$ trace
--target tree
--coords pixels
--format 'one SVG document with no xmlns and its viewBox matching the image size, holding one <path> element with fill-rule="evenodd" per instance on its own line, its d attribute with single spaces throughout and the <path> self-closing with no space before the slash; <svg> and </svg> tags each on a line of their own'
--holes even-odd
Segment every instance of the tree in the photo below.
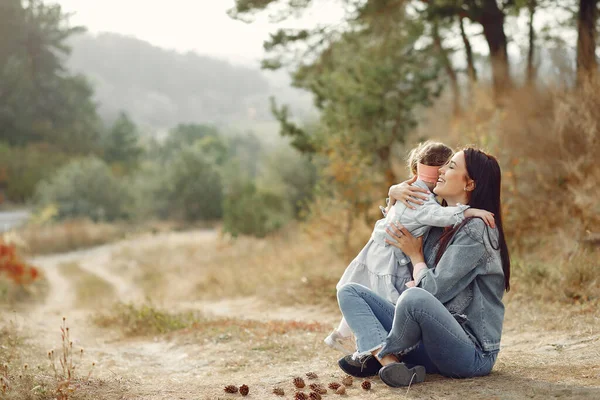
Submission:
<svg viewBox="0 0 600 400">
<path fill-rule="evenodd" d="M 85 153 L 98 150 L 98 140 L 99 124 L 89 85 L 83 77 L 69 75 L 64 68 L 64 61 L 70 50 L 65 41 L 73 35 L 83 31 L 81 27 L 69 27 L 67 15 L 63 13 L 60 6 L 56 4 L 47 5 L 37 0 L 30 0 L 25 3 L 17 0 L 6 0 L 1 3 L 0 10 L 0 100 L 0 140 L 12 145 L 23 145 L 33 142 L 47 142 L 58 148 L 74 153 Z"/>
<path fill-rule="evenodd" d="M 429 105 L 433 97 L 439 93 L 439 86 L 435 83 L 439 70 L 438 62 L 432 55 L 431 46 L 417 51 L 415 45 L 424 32 L 424 24 L 418 19 L 412 18 L 406 13 L 401 1 L 380 1 L 368 2 L 358 10 L 344 31 L 325 28 L 318 28 L 313 31 L 278 31 L 265 46 L 274 56 L 265 62 L 266 67 L 274 68 L 283 65 L 286 51 L 295 43 L 306 41 L 315 44 L 307 47 L 310 57 L 304 54 L 293 75 L 293 85 L 310 91 L 314 96 L 316 105 L 321 111 L 322 134 L 339 136 L 343 138 L 342 142 L 353 143 L 361 154 L 385 171 L 386 183 L 392 184 L 395 180 L 391 165 L 393 144 L 403 140 L 406 135 L 416 124 L 415 109 L 422 105 Z M 292 145 L 304 152 L 323 151 L 326 140 L 315 135 L 311 136 L 304 130 L 290 122 L 286 107 L 278 108 L 274 105 L 274 113 L 281 123 L 282 133 L 292 137 Z M 250 13 L 263 9 L 274 1 L 254 2 L 239 0 L 231 14 Z M 306 1 L 294 3 L 294 8 L 310 3 Z M 392 8 L 393 12 L 385 12 L 386 7 Z"/>
<path fill-rule="evenodd" d="M 598 64 L 596 56 L 596 45 L 598 10 L 598 0 L 580 0 L 577 21 L 578 36 L 577 43 L 577 81 L 579 85 L 596 74 L 598 68 Z"/>
<path fill-rule="evenodd" d="M 537 0 L 528 0 L 527 4 L 529 15 L 528 27 L 529 31 L 528 38 L 527 70 L 526 75 L 526 81 L 528 85 L 532 85 L 535 79 L 535 75 L 536 73 L 534 64 L 535 42 L 535 30 L 533 25 L 534 17 L 537 5 Z"/>
<path fill-rule="evenodd" d="M 477 82 L 477 73 L 474 64 L 473 53 L 471 44 L 469 39 L 465 32 L 464 25 L 464 17 L 458 15 L 458 20 L 460 31 L 461 37 L 465 50 L 466 59 L 467 67 L 467 74 L 471 83 Z"/>
<path fill-rule="evenodd" d="M 121 112 L 119 116 L 113 124 L 105 140 L 104 151 L 104 157 L 105 161 L 116 166 L 117 169 L 126 172 L 130 171 L 137 166 L 143 151 L 139 143 L 139 136 L 136 125 L 131 121 L 125 112 Z"/>
<path fill-rule="evenodd" d="M 431 34 L 433 39 L 434 48 L 448 77 L 453 95 L 453 112 L 455 116 L 461 114 L 461 100 L 460 89 L 456 72 L 452 64 L 447 51 L 442 44 L 442 39 L 439 32 L 439 23 L 437 19 L 434 19 L 431 29 L 432 30 Z"/>
</svg>

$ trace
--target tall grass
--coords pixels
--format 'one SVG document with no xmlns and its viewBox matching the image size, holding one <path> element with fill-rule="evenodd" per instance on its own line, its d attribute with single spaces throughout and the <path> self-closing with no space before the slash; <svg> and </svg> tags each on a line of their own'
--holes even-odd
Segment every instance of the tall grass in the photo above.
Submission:
<svg viewBox="0 0 600 400">
<path fill-rule="evenodd" d="M 535 294 L 543 299 L 600 300 L 600 281 L 596 276 L 600 266 L 600 250 L 594 240 L 600 232 L 600 168 L 597 163 L 600 155 L 600 81 L 591 81 L 578 90 L 559 88 L 550 89 L 522 88 L 514 90 L 506 99 L 502 108 L 498 108 L 485 91 L 478 91 L 469 112 L 456 124 L 451 136 L 455 142 L 478 144 L 499 156 L 503 172 L 503 209 L 506 233 L 513 254 L 515 290 L 528 295 Z"/>
</svg>

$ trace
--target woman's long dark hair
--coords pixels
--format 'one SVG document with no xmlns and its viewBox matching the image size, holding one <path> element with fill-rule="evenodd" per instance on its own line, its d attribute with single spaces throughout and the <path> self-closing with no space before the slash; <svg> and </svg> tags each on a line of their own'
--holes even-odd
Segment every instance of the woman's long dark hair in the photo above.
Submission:
<svg viewBox="0 0 600 400">
<path fill-rule="evenodd" d="M 467 148 L 463 150 L 465 159 L 467 172 L 469 176 L 475 183 L 475 187 L 471 194 L 469 205 L 474 208 L 485 210 L 494 213 L 495 223 L 499 233 L 499 242 L 494 249 L 500 251 L 502 265 L 505 281 L 505 289 L 508 293 L 510 289 L 510 260 L 508 248 L 505 239 L 502 220 L 501 207 L 501 174 L 500 167 L 496 158 L 477 149 L 471 148 Z M 446 230 L 440 239 L 440 247 L 436 256 L 436 264 L 438 263 L 455 233 L 463 227 L 468 221 L 466 218 L 461 224 L 454 228 Z"/>
</svg>

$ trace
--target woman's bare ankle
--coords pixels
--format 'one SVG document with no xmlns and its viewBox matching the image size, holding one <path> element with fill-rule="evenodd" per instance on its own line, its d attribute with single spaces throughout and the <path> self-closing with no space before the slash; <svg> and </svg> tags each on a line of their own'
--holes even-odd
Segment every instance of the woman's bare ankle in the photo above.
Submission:
<svg viewBox="0 0 600 400">
<path fill-rule="evenodd" d="M 389 354 L 381 358 L 377 355 L 381 349 L 377 349 L 371 353 L 380 363 L 383 366 L 393 363 L 395 363 L 399 362 L 399 359 L 394 355 Z"/>
</svg>

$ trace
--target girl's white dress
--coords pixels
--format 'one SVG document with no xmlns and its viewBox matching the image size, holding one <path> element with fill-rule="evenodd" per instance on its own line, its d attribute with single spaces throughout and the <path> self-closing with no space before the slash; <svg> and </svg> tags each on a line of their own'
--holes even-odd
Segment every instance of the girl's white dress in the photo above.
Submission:
<svg viewBox="0 0 600 400">
<path fill-rule="evenodd" d="M 409 258 L 399 249 L 386 243 L 385 239 L 394 240 L 384 231 L 393 223 L 399 223 L 409 230 L 413 236 L 417 237 L 427 235 L 431 226 L 442 227 L 452 226 L 461 222 L 464 218 L 464 212 L 469 206 L 460 204 L 454 207 L 442 207 L 431 193 L 425 203 L 414 210 L 407 207 L 404 203 L 398 202 L 392 207 L 386 217 L 376 222 L 371 238 L 354 260 L 350 263 L 336 286 L 337 291 L 346 283 L 357 283 L 365 286 L 395 304 L 399 296 L 406 288 L 405 284 L 412 280 L 412 265 Z M 429 189 L 423 181 L 418 180 L 412 184 L 425 189 Z"/>
</svg>

